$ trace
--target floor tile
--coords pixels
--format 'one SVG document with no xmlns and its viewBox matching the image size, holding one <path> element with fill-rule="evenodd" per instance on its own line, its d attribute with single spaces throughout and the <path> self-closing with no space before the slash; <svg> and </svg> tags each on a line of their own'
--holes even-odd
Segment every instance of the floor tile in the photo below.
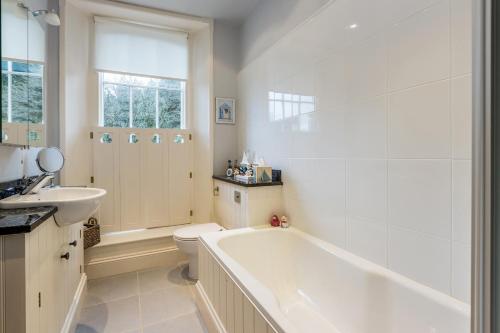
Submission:
<svg viewBox="0 0 500 333">
<path fill-rule="evenodd" d="M 138 273 L 139 279 L 139 287 L 140 293 L 147 293 L 152 291 L 174 287 L 179 286 L 183 287 L 186 286 L 186 281 L 183 277 L 183 272 L 184 266 L 175 266 L 177 267 L 162 268 L 152 269 L 154 270 L 141 271 Z"/>
<path fill-rule="evenodd" d="M 136 296 L 131 297 L 111 302 L 88 307 L 82 310 L 79 323 L 76 330 L 76 333 L 117 333 L 134 332 L 134 330 L 140 330 L 139 296 Z"/>
<path fill-rule="evenodd" d="M 173 319 L 149 326 L 144 327 L 143 333 L 206 333 L 207 331 L 199 313 L 197 312 L 179 317 Z"/>
<path fill-rule="evenodd" d="M 142 321 L 144 326 L 160 322 L 183 315 L 195 312 L 197 308 L 194 302 L 192 294 L 188 288 L 180 287 L 171 287 L 173 288 L 163 289 L 140 295 Z"/>
<path fill-rule="evenodd" d="M 137 272 L 124 274 L 100 279 L 90 280 L 87 285 L 87 295 L 83 306 L 86 307 L 130 297 L 138 295 L 138 285 Z"/>
</svg>

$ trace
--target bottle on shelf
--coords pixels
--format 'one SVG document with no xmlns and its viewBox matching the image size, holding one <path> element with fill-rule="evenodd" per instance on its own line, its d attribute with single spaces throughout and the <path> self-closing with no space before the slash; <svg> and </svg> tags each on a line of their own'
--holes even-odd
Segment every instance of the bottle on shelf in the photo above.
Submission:
<svg viewBox="0 0 500 333">
<path fill-rule="evenodd" d="M 233 169 L 232 162 L 231 160 L 227 160 L 229 161 L 226 163 L 228 163 L 226 171 L 226 176 L 228 177 L 232 177 L 233 175 Z"/>
</svg>

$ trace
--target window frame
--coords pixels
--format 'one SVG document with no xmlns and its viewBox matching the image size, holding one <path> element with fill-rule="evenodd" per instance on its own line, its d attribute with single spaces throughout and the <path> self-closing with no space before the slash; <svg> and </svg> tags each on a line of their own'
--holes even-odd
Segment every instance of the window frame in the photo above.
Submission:
<svg viewBox="0 0 500 333">
<path fill-rule="evenodd" d="M 117 85 L 127 87 L 129 91 L 129 104 L 128 127 L 122 127 L 125 128 L 135 128 L 133 125 L 133 99 L 132 88 L 140 88 L 155 89 L 155 127 L 147 127 L 151 129 L 187 129 L 188 119 L 188 95 L 189 89 L 188 84 L 189 84 L 187 79 L 182 79 L 135 74 L 110 71 L 96 71 L 98 78 L 98 99 L 99 97 L 98 124 L 99 127 L 106 127 L 104 124 L 104 96 L 103 92 L 105 84 Z M 143 78 L 148 78 L 164 80 L 177 81 L 184 84 L 184 91 L 181 90 L 181 115 L 180 128 L 163 128 L 159 127 L 159 93 L 161 90 L 168 91 L 173 91 L 170 89 L 145 85 L 136 84 L 118 83 L 104 80 L 104 74 L 114 74 L 128 76 L 133 76 Z M 120 127 L 112 127 L 115 128 L 122 128 Z"/>
<path fill-rule="evenodd" d="M 7 74 L 7 118 L 6 123 L 11 124 L 15 124 L 20 122 L 12 122 L 12 75 L 28 76 L 35 77 L 41 77 L 42 81 L 42 119 L 41 123 L 31 123 L 28 116 L 28 124 L 38 125 L 36 124 L 42 125 L 46 123 L 46 104 L 47 100 L 46 81 L 46 65 L 44 62 L 34 61 L 27 61 L 22 59 L 6 58 L 2 58 L 1 61 L 3 62 L 7 62 L 7 70 L 1 69 L 1 74 Z M 27 64 L 27 65 L 34 64 L 42 65 L 42 69 L 41 74 L 36 73 L 24 72 L 16 72 L 12 70 L 12 62 Z"/>
</svg>

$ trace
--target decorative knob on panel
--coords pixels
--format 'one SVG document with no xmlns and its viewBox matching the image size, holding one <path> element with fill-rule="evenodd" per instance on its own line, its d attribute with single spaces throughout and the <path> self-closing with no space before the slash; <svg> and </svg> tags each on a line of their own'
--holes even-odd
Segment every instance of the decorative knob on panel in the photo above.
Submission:
<svg viewBox="0 0 500 333">
<path fill-rule="evenodd" d="M 59 257 L 62 259 L 69 260 L 70 256 L 70 254 L 71 253 L 67 252 Z"/>
</svg>

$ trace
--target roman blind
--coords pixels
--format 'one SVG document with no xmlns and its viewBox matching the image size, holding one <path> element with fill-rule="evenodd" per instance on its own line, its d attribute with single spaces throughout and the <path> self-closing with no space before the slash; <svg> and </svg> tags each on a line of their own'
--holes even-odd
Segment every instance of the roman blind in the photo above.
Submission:
<svg viewBox="0 0 500 333">
<path fill-rule="evenodd" d="M 94 64 L 97 71 L 104 71 L 186 80 L 188 76 L 188 33 L 177 31 L 161 27 L 156 27 L 100 17 L 94 17 L 95 27 L 95 60 Z"/>
</svg>

